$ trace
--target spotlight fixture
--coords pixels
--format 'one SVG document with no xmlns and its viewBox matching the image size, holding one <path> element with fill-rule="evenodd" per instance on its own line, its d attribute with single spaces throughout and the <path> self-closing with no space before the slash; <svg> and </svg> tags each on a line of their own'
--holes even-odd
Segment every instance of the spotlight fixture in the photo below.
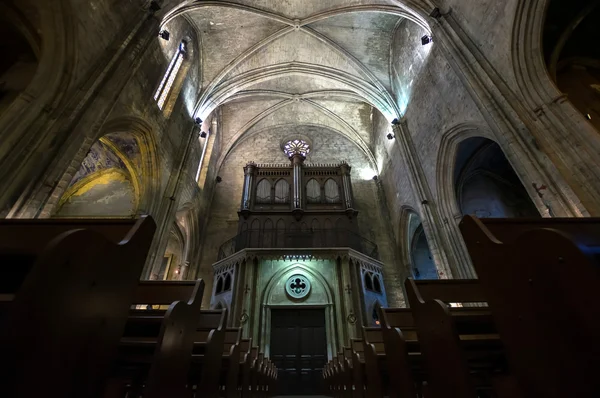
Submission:
<svg viewBox="0 0 600 398">
<path fill-rule="evenodd" d="M 422 203 L 422 205 L 428 205 L 428 201 L 427 200 L 423 200 Z"/>
<path fill-rule="evenodd" d="M 200 137 L 202 138 L 206 138 L 207 137 L 207 133 L 203 131 L 200 133 Z"/>
<path fill-rule="evenodd" d="M 202 119 L 198 117 L 196 117 L 195 120 L 195 124 L 199 126 L 203 123 Z"/>
<path fill-rule="evenodd" d="M 372 179 L 375 181 L 379 180 L 378 179 L 378 177 L 376 174 L 375 177 L 374 175 Z"/>
<path fill-rule="evenodd" d="M 166 41 L 169 41 L 170 37 L 170 33 L 166 30 L 161 30 L 159 34 L 159 37 Z"/>
<path fill-rule="evenodd" d="M 387 136 L 388 140 L 391 140 L 395 138 L 395 135 L 391 133 L 390 132 Z"/>
<path fill-rule="evenodd" d="M 160 10 L 161 8 L 157 1 L 151 1 L 150 5 L 149 6 L 149 10 L 154 13 Z"/>
<path fill-rule="evenodd" d="M 396 118 L 390 123 L 393 125 L 399 125 L 400 123 L 400 121 Z"/>
<path fill-rule="evenodd" d="M 219 176 L 216 177 L 216 182 L 218 183 L 222 182 L 222 178 Z"/>
<path fill-rule="evenodd" d="M 443 15 L 438 7 L 435 7 L 431 13 L 430 12 L 430 17 L 437 19 L 441 18 Z"/>
<path fill-rule="evenodd" d="M 425 35 L 421 38 L 421 42 L 423 46 L 424 46 L 433 42 L 433 37 L 429 35 Z"/>
</svg>

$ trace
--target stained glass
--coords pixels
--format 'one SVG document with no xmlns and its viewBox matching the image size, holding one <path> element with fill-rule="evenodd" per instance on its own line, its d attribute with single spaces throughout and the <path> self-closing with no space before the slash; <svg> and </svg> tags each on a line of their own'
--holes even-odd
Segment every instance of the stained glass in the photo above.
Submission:
<svg viewBox="0 0 600 398">
<path fill-rule="evenodd" d="M 303 140 L 296 139 L 288 142 L 285 144 L 283 149 L 285 153 L 288 157 L 292 157 L 295 154 L 299 154 L 303 156 L 307 156 L 310 151 L 310 145 Z"/>
</svg>

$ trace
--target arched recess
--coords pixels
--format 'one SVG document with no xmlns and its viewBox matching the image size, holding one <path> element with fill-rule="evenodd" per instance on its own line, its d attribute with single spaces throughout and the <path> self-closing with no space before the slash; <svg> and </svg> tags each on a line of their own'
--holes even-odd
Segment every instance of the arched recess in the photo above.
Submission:
<svg viewBox="0 0 600 398">
<path fill-rule="evenodd" d="M 17 89 L 18 93 L 13 92 L 8 95 L 7 106 L 2 105 L 0 115 L 0 130 L 3 144 L 0 150 L 0 159 L 10 156 L 17 162 L 22 155 L 21 149 L 28 149 L 34 141 L 40 141 L 38 126 L 53 114 L 53 110 L 60 106 L 64 95 L 68 92 L 74 72 L 77 57 L 74 32 L 76 31 L 71 4 L 69 0 L 33 0 L 25 1 L 7 0 L 0 4 L 0 23 L 7 31 L 3 34 L 4 42 L 15 40 L 25 40 L 25 46 L 32 50 L 37 66 L 31 77 L 31 67 L 27 72 L 22 68 L 19 73 L 26 72 L 26 76 L 20 76 L 20 85 Z M 3 54 L 3 60 L 7 61 L 11 58 Z M 39 112 L 42 108 L 46 112 Z M 31 51 L 28 56 L 30 61 Z"/>
<path fill-rule="evenodd" d="M 512 167 L 497 143 L 486 138 L 480 137 L 472 137 L 461 142 L 458 146 L 454 166 L 454 186 L 457 205 L 462 215 L 472 214 L 482 218 L 540 217 L 539 213 Z"/>
<path fill-rule="evenodd" d="M 562 216 L 579 217 L 598 214 L 598 203 L 600 174 L 596 167 L 589 167 L 600 157 L 600 141 L 597 130 L 558 87 L 550 75 L 543 52 L 546 11 L 554 0 L 517 0 L 512 38 L 513 70 L 517 84 L 515 89 L 524 102 L 523 116 L 545 153 L 544 155 L 537 154 L 533 148 L 527 156 L 533 158 L 534 166 L 556 192 L 551 192 L 553 203 L 557 208 L 556 213 Z M 551 159 L 553 165 L 547 165 Z M 578 170 L 577 174 L 571 171 Z"/>
<path fill-rule="evenodd" d="M 562 93 L 566 94 L 569 100 L 579 111 L 596 129 L 600 134 L 600 51 L 597 44 L 597 40 L 600 36 L 600 27 L 597 22 L 600 18 L 600 3 L 596 1 L 584 0 L 550 0 L 547 6 L 547 12 L 543 30 L 544 58 L 551 78 Z"/>
<path fill-rule="evenodd" d="M 443 226 L 454 261 L 452 270 L 454 278 L 472 278 L 476 277 L 469 254 L 459 229 L 458 225 L 463 216 L 457 200 L 455 178 L 457 173 L 456 166 L 458 153 L 461 143 L 471 139 L 483 139 L 495 142 L 493 135 L 488 129 L 479 125 L 466 123 L 454 126 L 443 134 L 437 161 L 437 189 L 438 203 L 442 219 L 446 221 Z M 543 197 L 532 198 L 528 191 L 527 195 L 531 201 L 535 203 L 538 213 L 549 212 L 549 207 L 546 207 Z M 513 171 L 513 166 L 507 161 Z"/>
<path fill-rule="evenodd" d="M 184 258 L 185 237 L 184 233 L 180 228 L 177 222 L 173 223 L 169 232 L 167 247 L 163 256 L 163 260 L 160 266 L 150 277 L 150 279 L 157 280 L 167 280 L 180 279 L 181 271 L 181 265 Z"/>
<path fill-rule="evenodd" d="M 181 207 L 176 214 L 176 222 L 182 232 L 184 239 L 183 257 L 181 263 L 181 271 L 179 275 L 179 279 L 184 279 L 188 278 L 188 275 L 192 275 L 197 270 L 189 268 L 193 265 L 195 266 L 198 262 L 198 257 L 200 250 L 200 228 L 198 214 L 196 206 L 192 203 L 188 202 Z"/>
<path fill-rule="evenodd" d="M 328 357 L 331 358 L 338 349 L 335 307 L 341 304 L 337 301 L 333 288 L 327 279 L 316 270 L 303 264 L 292 264 L 278 270 L 269 280 L 260 298 L 261 310 L 260 318 L 255 321 L 255 328 L 258 328 L 259 334 L 259 345 L 265 349 L 265 355 L 270 354 L 271 308 L 291 306 L 322 307 L 325 309 L 326 331 Z M 301 304 L 290 300 L 281 287 L 289 277 L 298 274 L 308 277 L 311 283 L 311 292 Z"/>
<path fill-rule="evenodd" d="M 405 265 L 404 276 L 410 276 L 416 279 L 438 279 L 438 273 L 426 236 L 422 221 L 417 212 L 407 207 L 402 210 L 400 230 L 400 251 Z"/>
<path fill-rule="evenodd" d="M 0 59 L 0 116 L 6 111 L 12 103 L 31 83 L 38 69 L 41 52 L 41 39 L 35 29 L 18 8 L 9 2 L 0 3 L 0 51 L 2 55 Z"/>
<path fill-rule="evenodd" d="M 100 137 L 89 147 L 81 147 L 77 155 L 70 162 L 70 168 L 63 175 L 58 187 L 67 186 L 61 193 L 57 187 L 53 196 L 46 204 L 43 213 L 61 216 L 110 216 L 127 217 L 139 214 L 155 214 L 160 203 L 160 187 L 159 160 L 153 133 L 147 123 L 135 118 L 121 118 L 109 122 L 105 125 Z M 79 171 L 74 174 L 70 172 L 71 168 Z M 57 201 L 54 197 L 61 198 Z"/>
</svg>

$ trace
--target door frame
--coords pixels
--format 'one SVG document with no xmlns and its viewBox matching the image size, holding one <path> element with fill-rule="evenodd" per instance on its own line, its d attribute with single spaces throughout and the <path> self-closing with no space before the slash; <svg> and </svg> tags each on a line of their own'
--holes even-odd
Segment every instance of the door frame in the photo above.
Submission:
<svg viewBox="0 0 600 398">
<path fill-rule="evenodd" d="M 264 348 L 264 352 L 265 356 L 270 356 L 271 330 L 272 332 L 271 324 L 272 310 L 284 310 L 288 309 L 292 310 L 313 309 L 324 309 L 325 321 L 325 326 L 327 353 L 327 361 L 331 360 L 334 352 L 337 352 L 337 345 L 334 337 L 335 335 L 333 328 L 334 322 L 333 304 L 308 304 L 304 305 L 300 304 L 294 305 L 275 305 L 263 304 L 262 314 L 264 322 L 263 321 L 260 336 L 260 346 Z"/>
</svg>

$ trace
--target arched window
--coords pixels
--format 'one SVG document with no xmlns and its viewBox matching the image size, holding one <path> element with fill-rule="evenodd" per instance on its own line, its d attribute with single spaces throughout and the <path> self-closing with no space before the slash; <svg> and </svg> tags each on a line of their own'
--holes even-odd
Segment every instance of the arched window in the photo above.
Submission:
<svg viewBox="0 0 600 398">
<path fill-rule="evenodd" d="M 324 186 L 325 192 L 325 202 L 328 203 L 339 203 L 340 201 L 340 197 L 338 184 L 332 179 L 328 179 L 325 184 Z"/>
<path fill-rule="evenodd" d="M 271 186 L 270 182 L 266 179 L 263 179 L 258 183 L 256 193 L 256 203 L 263 204 L 271 203 Z"/>
<path fill-rule="evenodd" d="M 370 272 L 369 274 L 367 271 L 364 275 L 364 284 L 366 289 L 369 290 L 373 290 L 373 283 Z"/>
<path fill-rule="evenodd" d="M 310 203 L 320 203 L 321 201 L 321 187 L 319 183 L 314 179 L 312 179 L 307 183 L 306 188 L 306 194 L 307 202 Z"/>
<path fill-rule="evenodd" d="M 217 280 L 216 288 L 215 290 L 215 294 L 220 294 L 222 291 L 223 293 L 223 281 L 222 277 L 219 276 Z"/>
<path fill-rule="evenodd" d="M 373 278 L 373 287 L 374 291 L 378 293 L 382 293 L 382 289 L 381 282 L 379 276 L 375 275 Z"/>
<path fill-rule="evenodd" d="M 275 195 L 274 202 L 277 203 L 289 203 L 290 199 L 290 192 L 289 185 L 287 181 L 283 179 L 281 179 L 276 183 L 275 188 Z"/>
<path fill-rule="evenodd" d="M 182 66 L 187 50 L 187 44 L 183 40 L 180 44 L 176 53 L 168 67 L 164 76 L 155 93 L 154 98 L 159 108 L 163 110 L 167 99 L 171 91 L 171 89 Z"/>
<path fill-rule="evenodd" d="M 373 322 L 376 326 L 380 326 L 380 321 L 379 317 L 378 310 L 380 306 L 379 302 L 376 302 L 373 307 L 372 316 Z"/>
<path fill-rule="evenodd" d="M 227 273 L 227 274 L 225 277 L 223 289 L 224 293 L 226 291 L 232 290 L 231 289 L 232 278 L 230 273 Z"/>
</svg>

